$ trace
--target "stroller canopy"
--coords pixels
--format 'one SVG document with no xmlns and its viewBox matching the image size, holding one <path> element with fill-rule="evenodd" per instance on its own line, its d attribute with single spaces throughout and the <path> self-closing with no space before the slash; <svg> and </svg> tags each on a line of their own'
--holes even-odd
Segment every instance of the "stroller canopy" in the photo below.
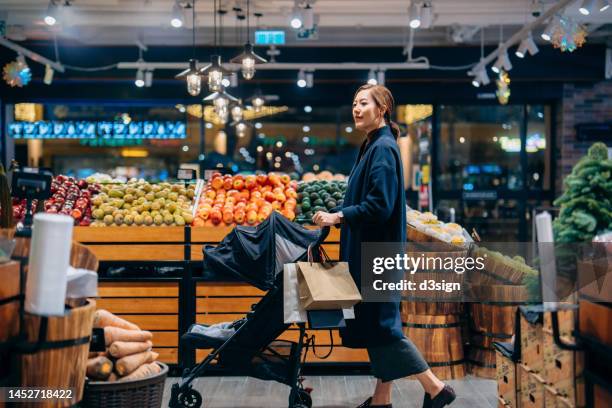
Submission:
<svg viewBox="0 0 612 408">
<path fill-rule="evenodd" d="M 305 256 L 308 246 L 317 242 L 319 238 L 324 239 L 319 230 L 310 230 L 290 221 L 276 212 L 272 212 L 266 220 L 257 226 L 237 226 L 222 240 L 218 246 L 204 246 L 204 266 L 216 274 L 229 275 L 249 283 L 262 290 L 268 290 L 272 288 L 277 274 L 283 271 L 283 264 L 295 262 Z"/>
</svg>

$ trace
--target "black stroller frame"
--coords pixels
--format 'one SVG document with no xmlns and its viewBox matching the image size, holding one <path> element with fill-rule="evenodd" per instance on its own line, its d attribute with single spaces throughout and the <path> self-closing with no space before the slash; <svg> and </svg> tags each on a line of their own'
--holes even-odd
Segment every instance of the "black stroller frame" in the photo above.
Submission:
<svg viewBox="0 0 612 408">
<path fill-rule="evenodd" d="M 275 380 L 291 387 L 288 403 L 288 408 L 311 408 L 312 402 L 309 389 L 305 389 L 301 375 L 302 361 L 302 352 L 312 342 L 314 347 L 314 338 L 306 335 L 306 323 L 296 323 L 300 333 L 296 342 L 275 339 L 292 325 L 283 322 L 283 274 L 279 273 L 275 280 L 274 285 L 243 319 L 234 322 L 235 332 L 221 344 L 209 345 L 213 349 L 205 359 L 190 369 L 185 369 L 181 381 L 172 385 L 169 408 L 197 408 L 202 406 L 203 399 L 200 393 L 192 387 L 192 382 L 206 371 L 215 360 L 222 368 L 230 368 L 233 374 L 250 376 L 266 380 Z M 329 227 L 323 228 L 317 241 L 309 246 L 308 253 L 319 255 L 318 249 L 329 233 Z M 274 348 L 276 345 L 281 349 L 288 349 L 288 353 L 283 354 Z M 266 342 L 263 347 L 260 342 Z"/>
</svg>

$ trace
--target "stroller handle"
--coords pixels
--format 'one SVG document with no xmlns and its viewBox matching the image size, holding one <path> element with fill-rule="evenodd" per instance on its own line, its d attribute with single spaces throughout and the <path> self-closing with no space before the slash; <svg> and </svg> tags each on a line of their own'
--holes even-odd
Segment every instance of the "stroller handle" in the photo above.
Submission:
<svg viewBox="0 0 612 408">
<path fill-rule="evenodd" d="M 330 228 L 329 226 L 325 226 L 320 229 L 319 238 L 318 236 L 317 241 L 310 245 L 317 246 L 318 246 L 322 244 L 330 233 Z"/>
</svg>

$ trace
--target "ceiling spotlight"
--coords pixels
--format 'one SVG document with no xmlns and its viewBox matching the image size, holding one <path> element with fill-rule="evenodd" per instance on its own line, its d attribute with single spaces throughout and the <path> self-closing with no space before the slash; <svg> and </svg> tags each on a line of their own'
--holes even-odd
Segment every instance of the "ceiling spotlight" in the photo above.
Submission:
<svg viewBox="0 0 612 408">
<path fill-rule="evenodd" d="M 498 74 L 502 68 L 507 72 L 508 72 L 512 69 L 512 65 L 509 58 L 508 53 L 506 48 L 500 48 L 498 54 L 498 59 L 492 67 L 492 71 Z"/>
<path fill-rule="evenodd" d="M 188 93 L 192 96 L 197 96 L 201 91 L 201 76 L 197 68 L 197 60 L 193 59 L 189 59 L 189 68 L 183 71 L 175 76 L 177 78 L 185 78 L 187 86 Z"/>
<path fill-rule="evenodd" d="M 312 107 L 310 105 L 306 105 L 305 107 L 304 105 L 304 112 L 308 113 L 312 112 Z"/>
<path fill-rule="evenodd" d="M 223 78 L 222 82 L 222 86 L 226 88 L 229 87 L 230 87 L 231 84 L 230 79 L 226 78 Z"/>
<path fill-rule="evenodd" d="M 145 84 L 144 77 L 144 73 L 142 69 L 138 69 L 136 74 L 135 85 L 140 88 L 144 86 Z"/>
<path fill-rule="evenodd" d="M 422 6 L 421 11 L 421 22 L 420 27 L 426 29 L 430 28 L 432 24 L 433 20 L 433 9 L 432 5 L 430 1 L 425 1 Z"/>
<path fill-rule="evenodd" d="M 415 0 L 412 0 L 411 3 L 409 10 L 409 25 L 411 28 L 416 29 L 420 27 L 421 25 L 421 10 L 418 6 Z"/>
<path fill-rule="evenodd" d="M 610 7 L 610 1 L 608 0 L 599 0 L 598 4 L 598 8 L 600 12 L 602 12 L 606 10 Z"/>
<path fill-rule="evenodd" d="M 183 26 L 184 24 L 184 17 L 183 10 L 178 0 L 176 0 L 174 3 L 172 10 L 171 26 L 175 28 L 179 28 Z"/>
<path fill-rule="evenodd" d="M 302 128 L 303 132 L 307 133 L 310 132 L 310 127 L 308 125 L 304 125 Z"/>
<path fill-rule="evenodd" d="M 308 2 L 305 7 L 302 11 L 302 24 L 304 29 L 307 30 L 312 30 L 314 27 L 314 11 L 310 4 Z"/>
<path fill-rule="evenodd" d="M 377 84 L 384 85 L 385 83 L 385 71 L 383 70 L 378 70 L 376 73 L 376 78 Z"/>
<path fill-rule="evenodd" d="M 43 80 L 44 84 L 49 85 L 51 85 L 53 80 L 54 72 L 54 70 L 49 65 L 45 65 L 45 72 Z"/>
<path fill-rule="evenodd" d="M 486 71 L 486 67 L 483 65 L 479 65 L 476 69 L 471 72 L 474 76 L 474 77 L 472 81 L 472 85 L 475 87 L 480 87 L 481 85 L 485 86 L 489 84 L 490 83 L 490 79 Z"/>
<path fill-rule="evenodd" d="M 50 0 L 49 3 L 46 14 L 44 18 L 44 21 L 47 25 L 52 26 L 56 24 L 58 16 L 58 6 L 56 5 L 54 0 Z"/>
<path fill-rule="evenodd" d="M 551 41 L 553 35 L 556 28 L 556 20 L 553 16 L 553 18 L 551 18 L 549 23 L 541 34 L 541 38 L 545 40 L 546 41 Z"/>
<path fill-rule="evenodd" d="M 533 39 L 531 32 L 530 32 L 527 37 L 523 39 L 515 53 L 516 56 L 523 59 L 528 51 L 531 56 L 538 54 L 539 50 Z"/>
<path fill-rule="evenodd" d="M 308 88 L 312 88 L 314 84 L 314 73 L 311 71 L 309 71 L 305 73 L 306 87 Z"/>
<path fill-rule="evenodd" d="M 368 74 L 368 78 L 367 83 L 371 85 L 377 85 L 378 81 L 377 83 L 376 75 L 373 69 L 371 70 L 370 70 Z"/>
<path fill-rule="evenodd" d="M 153 78 L 153 71 L 151 70 L 146 70 L 144 74 L 144 86 L 148 88 L 152 86 Z"/>
<path fill-rule="evenodd" d="M 594 5 L 594 0 L 583 0 L 582 3 L 581 7 L 579 8 L 579 12 L 584 15 L 590 15 Z"/>
<path fill-rule="evenodd" d="M 303 26 L 302 12 L 299 6 L 299 1 L 296 1 L 290 19 L 290 26 L 294 29 L 299 29 Z"/>
<path fill-rule="evenodd" d="M 301 70 L 298 72 L 298 76 L 297 85 L 298 87 L 303 88 L 307 86 L 305 71 Z"/>
</svg>

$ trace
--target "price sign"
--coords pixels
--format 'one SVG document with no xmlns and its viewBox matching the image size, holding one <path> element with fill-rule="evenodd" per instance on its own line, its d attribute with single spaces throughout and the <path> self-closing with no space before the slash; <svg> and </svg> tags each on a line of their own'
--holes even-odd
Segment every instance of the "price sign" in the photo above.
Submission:
<svg viewBox="0 0 612 408">
<path fill-rule="evenodd" d="M 190 181 L 195 179 L 196 177 L 196 173 L 194 169 L 184 168 L 180 168 L 178 171 L 177 175 L 177 179 L 179 180 L 186 181 Z"/>
</svg>

